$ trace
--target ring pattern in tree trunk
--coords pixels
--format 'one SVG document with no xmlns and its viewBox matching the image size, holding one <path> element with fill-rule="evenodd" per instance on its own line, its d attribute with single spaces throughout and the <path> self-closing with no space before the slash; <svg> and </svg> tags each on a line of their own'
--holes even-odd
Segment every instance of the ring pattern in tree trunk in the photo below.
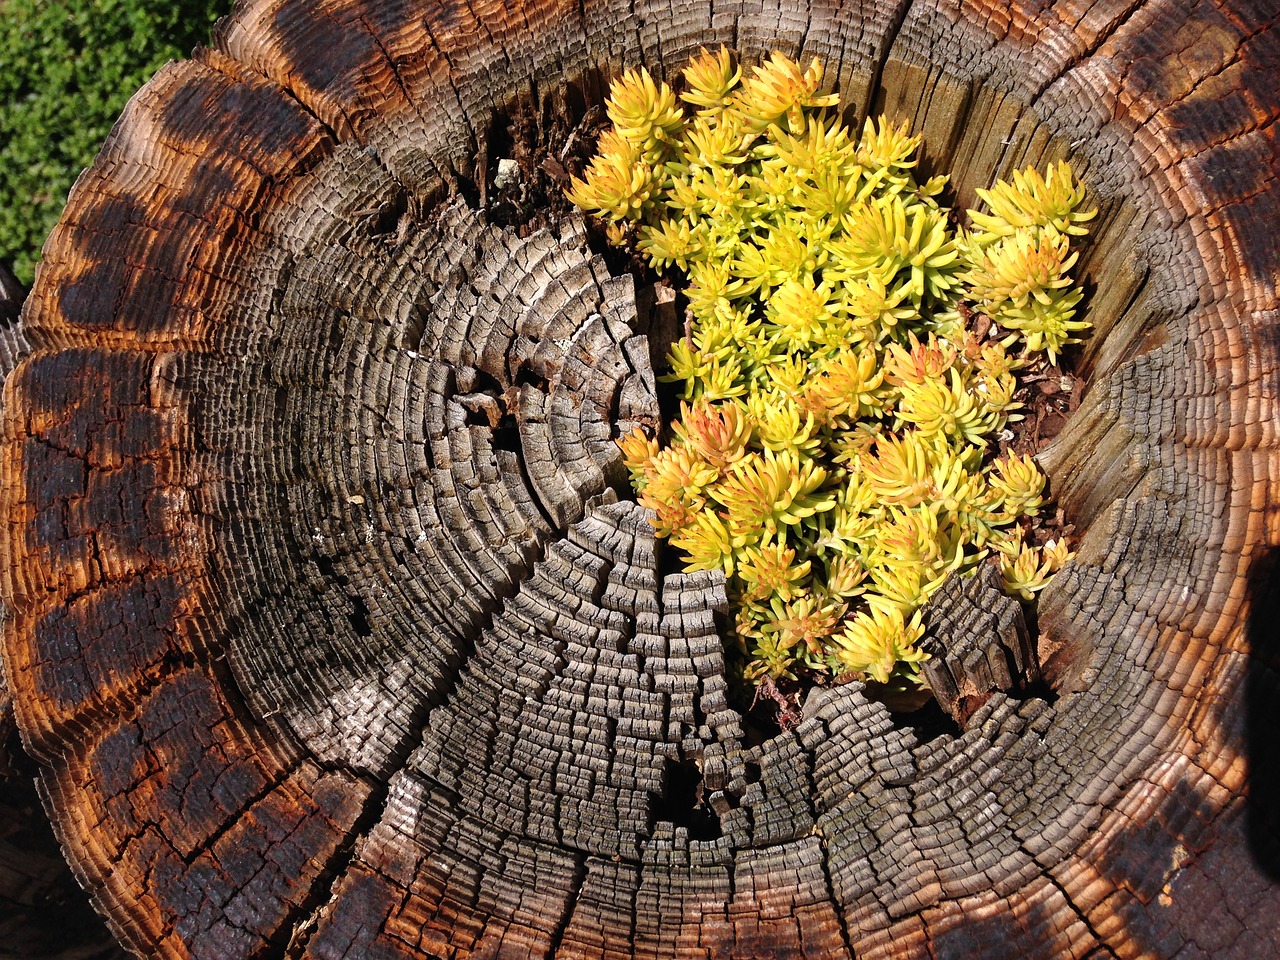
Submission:
<svg viewBox="0 0 1280 960">
<path fill-rule="evenodd" d="M 1130 0 L 1007 5 L 986 0 L 754 5 L 253 0 L 218 27 L 212 48 L 164 69 L 134 98 L 52 234 L 23 321 L 31 352 L 7 381 L 2 449 L 7 672 L 18 721 L 69 862 L 120 940 L 145 956 L 508 957 L 1262 956 L 1277 949 L 1276 715 L 1277 375 L 1279 19 L 1269 3 Z M 667 76 L 700 47 L 723 43 L 742 53 L 821 56 L 850 108 L 910 118 L 963 206 L 998 173 L 1069 154 L 1103 210 L 1082 259 L 1095 327 L 1077 362 L 1089 385 L 1079 410 L 1042 459 L 1081 536 L 1078 557 L 1042 594 L 1036 622 L 1045 697 L 989 692 L 956 733 L 926 737 L 850 684 L 812 692 L 797 726 L 756 743 L 726 698 L 721 578 L 673 572 L 628 490 L 613 439 L 632 424 L 658 420 L 647 321 L 630 277 L 613 275 L 577 219 L 519 229 L 493 224 L 482 212 L 513 110 L 547 121 L 600 101 L 607 77 L 641 63 Z"/>
</svg>

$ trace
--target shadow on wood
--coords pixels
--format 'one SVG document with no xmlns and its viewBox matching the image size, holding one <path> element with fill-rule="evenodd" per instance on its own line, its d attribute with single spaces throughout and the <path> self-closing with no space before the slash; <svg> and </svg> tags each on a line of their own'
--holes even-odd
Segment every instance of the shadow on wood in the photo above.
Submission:
<svg viewBox="0 0 1280 960">
<path fill-rule="evenodd" d="M 1280 698 L 1276 695 L 1280 686 L 1280 550 L 1273 548 L 1260 554 L 1250 570 L 1249 585 L 1252 603 L 1248 621 L 1249 658 L 1244 721 L 1247 765 L 1247 833 L 1249 850 L 1258 867 L 1274 882 L 1280 882 Z"/>
</svg>

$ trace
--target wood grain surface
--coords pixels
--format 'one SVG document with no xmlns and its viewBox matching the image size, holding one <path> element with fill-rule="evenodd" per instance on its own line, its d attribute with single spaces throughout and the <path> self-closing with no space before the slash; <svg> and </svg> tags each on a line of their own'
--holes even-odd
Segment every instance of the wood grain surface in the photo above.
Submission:
<svg viewBox="0 0 1280 960">
<path fill-rule="evenodd" d="M 499 958 L 1261 957 L 1280 953 L 1280 613 L 1278 148 L 1280 13 L 1271 0 L 1126 0 L 741 3 L 249 0 L 218 26 L 211 48 L 163 69 L 131 101 L 48 241 L 21 326 L 29 351 L 5 382 L 0 453 L 5 667 L 17 722 L 67 860 L 119 941 L 142 957 Z M 975 686 L 952 733 L 904 724 L 853 684 L 812 692 L 798 724 L 760 742 L 726 698 L 722 578 L 677 572 L 629 493 L 613 438 L 658 416 L 643 289 L 605 262 L 581 220 L 504 227 L 484 212 L 517 112 L 540 134 L 600 103 L 609 78 L 637 64 L 669 77 L 697 48 L 725 43 L 749 59 L 774 50 L 822 58 L 852 117 L 883 109 L 926 135 L 928 169 L 951 174 L 958 207 L 1014 167 L 1069 156 L 1102 211 L 1080 259 L 1095 330 L 1075 361 L 1086 388 L 1079 409 L 1041 459 L 1080 537 L 1078 556 L 1041 596 L 1033 627 L 1045 683 L 1029 691 Z"/>
</svg>

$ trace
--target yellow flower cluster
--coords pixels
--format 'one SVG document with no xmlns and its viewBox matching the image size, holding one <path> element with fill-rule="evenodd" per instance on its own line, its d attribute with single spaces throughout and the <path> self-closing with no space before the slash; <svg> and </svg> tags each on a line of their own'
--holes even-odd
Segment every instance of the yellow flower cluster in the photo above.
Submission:
<svg viewBox="0 0 1280 960">
<path fill-rule="evenodd" d="M 1018 413 L 1016 373 L 1040 350 L 1052 358 L 1087 324 L 1073 317 L 1082 293 L 1071 281 L 1070 238 L 1084 235 L 1083 193 L 1064 162 L 1043 177 L 1029 169 L 981 194 L 990 213 L 970 212 L 971 231 L 956 230 L 938 200 L 946 179 L 915 180 L 917 137 L 883 119 L 866 121 L 857 139 L 835 117 L 836 95 L 822 93 L 822 67 L 816 60 L 806 68 L 777 53 L 745 76 L 723 49 L 696 57 L 684 71 L 681 99 L 695 111 L 687 118 L 670 88 L 640 69 L 614 82 L 606 110 L 613 123 L 584 179 L 574 180 L 569 199 L 610 222 L 614 242 L 632 241 L 656 270 L 678 269 L 687 277 L 688 335 L 671 346 L 669 381 L 683 384 L 681 414 L 667 446 L 638 432 L 619 441 L 641 503 L 652 510 L 655 531 L 681 550 L 689 569 L 722 569 L 736 602 L 735 635 L 745 656 L 747 679 L 795 677 L 795 669 L 856 675 L 882 683 L 919 683 L 921 607 L 950 571 L 966 572 L 996 550 L 1007 590 L 1029 600 L 1071 555 L 1062 540 L 1044 550 L 1025 544 L 1016 522 L 1045 506 L 1044 476 L 1030 457 L 994 454 L 992 441 Z M 963 318 L 984 313 L 1010 334 L 980 341 Z"/>
</svg>

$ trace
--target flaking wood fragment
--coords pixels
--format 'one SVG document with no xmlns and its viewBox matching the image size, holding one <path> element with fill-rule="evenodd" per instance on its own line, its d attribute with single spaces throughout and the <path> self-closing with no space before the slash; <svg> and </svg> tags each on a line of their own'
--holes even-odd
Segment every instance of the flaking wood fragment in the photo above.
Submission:
<svg viewBox="0 0 1280 960">
<path fill-rule="evenodd" d="M 939 704 L 963 729 L 973 714 L 997 691 L 1012 694 L 1022 692 L 1040 679 L 1039 667 L 1021 605 L 1002 591 L 999 576 L 994 567 L 984 564 L 975 575 L 966 578 L 950 575 L 931 597 L 926 612 L 927 633 L 920 646 L 931 655 L 920 668 Z"/>
</svg>

